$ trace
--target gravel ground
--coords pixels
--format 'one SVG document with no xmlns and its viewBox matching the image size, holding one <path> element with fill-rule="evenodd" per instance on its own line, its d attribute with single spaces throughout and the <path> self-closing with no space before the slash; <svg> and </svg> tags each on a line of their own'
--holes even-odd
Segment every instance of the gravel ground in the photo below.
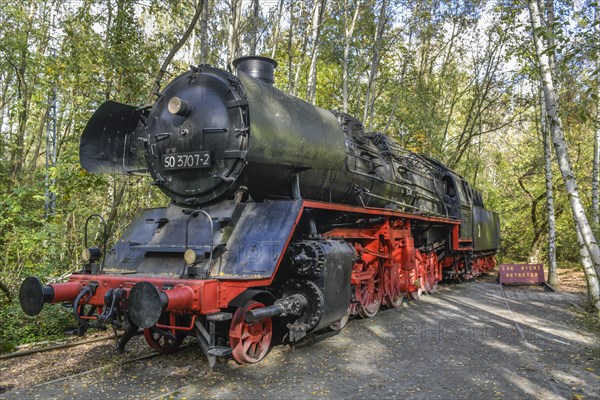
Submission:
<svg viewBox="0 0 600 400">
<path fill-rule="evenodd" d="M 296 346 L 276 346 L 260 364 L 239 366 L 232 361 L 220 364 L 212 374 L 198 347 L 189 347 L 172 356 L 163 356 L 122 366 L 115 365 L 118 360 L 148 353 L 138 337 L 128 354 L 119 357 L 101 355 L 110 351 L 109 343 L 96 344 L 94 350 L 79 357 L 63 356 L 71 352 L 45 353 L 32 361 L 20 360 L 27 366 L 15 371 L 13 365 L 0 364 L 0 384 L 18 374 L 23 378 L 36 369 L 67 365 L 74 371 L 104 365 L 113 365 L 99 373 L 34 388 L 16 381 L 16 387 L 2 396 L 8 399 L 37 398 L 145 398 L 194 399 L 217 398 L 394 398 L 437 399 L 486 398 L 505 399 L 581 399 L 600 398 L 600 359 L 598 327 L 585 323 L 583 312 L 576 306 L 585 299 L 581 293 L 550 293 L 527 287 L 501 287 L 489 279 L 483 282 L 443 286 L 435 296 L 427 296 L 400 309 L 383 310 L 373 319 L 351 321 L 340 333 L 315 336 Z"/>
</svg>

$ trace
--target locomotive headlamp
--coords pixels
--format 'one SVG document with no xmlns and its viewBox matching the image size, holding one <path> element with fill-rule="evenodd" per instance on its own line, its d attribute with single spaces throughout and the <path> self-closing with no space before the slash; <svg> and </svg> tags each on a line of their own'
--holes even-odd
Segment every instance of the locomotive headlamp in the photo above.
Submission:
<svg viewBox="0 0 600 400">
<path fill-rule="evenodd" d="M 96 261 L 100 259 L 102 254 L 100 249 L 96 247 L 93 247 L 89 248 L 84 248 L 81 255 L 84 262 L 92 262 Z"/>
<path fill-rule="evenodd" d="M 193 265 L 201 262 L 205 260 L 206 256 L 202 251 L 200 251 L 192 249 L 189 249 L 184 252 L 184 261 L 185 261 L 187 265 Z"/>
<path fill-rule="evenodd" d="M 195 264 L 197 260 L 201 259 L 199 258 L 195 250 L 191 249 L 187 249 L 184 253 L 184 259 L 186 263 L 186 264 L 191 265 Z"/>
<path fill-rule="evenodd" d="M 184 252 L 184 259 L 186 263 L 186 264 L 191 265 L 195 263 L 196 259 L 196 253 L 194 250 L 190 249 L 189 249 Z"/>
<path fill-rule="evenodd" d="M 188 102 L 176 96 L 174 96 L 169 100 L 167 109 L 170 113 L 175 115 L 184 116 L 188 115 L 191 110 L 191 107 Z"/>
</svg>

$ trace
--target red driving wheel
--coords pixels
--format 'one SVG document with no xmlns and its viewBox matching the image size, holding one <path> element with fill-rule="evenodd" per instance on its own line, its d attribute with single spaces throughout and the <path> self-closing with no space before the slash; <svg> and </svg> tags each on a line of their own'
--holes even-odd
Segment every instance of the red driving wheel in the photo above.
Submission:
<svg viewBox="0 0 600 400">
<path fill-rule="evenodd" d="M 240 364 L 247 363 L 256 363 L 263 359 L 266 355 L 270 347 L 272 336 L 272 321 L 270 317 L 249 324 L 244 319 L 244 314 L 248 311 L 253 309 L 265 307 L 264 304 L 251 299 L 245 306 L 237 309 L 233 317 L 229 334 L 230 345 L 232 349 L 232 354 L 235 360 Z"/>
<path fill-rule="evenodd" d="M 401 307 L 404 299 L 404 294 L 401 289 L 400 270 L 398 266 L 394 265 L 384 269 L 384 287 L 385 291 L 384 296 L 384 300 L 387 306 L 391 308 L 397 308 Z"/>
<path fill-rule="evenodd" d="M 435 252 L 427 255 L 427 259 L 425 283 L 425 291 L 429 294 L 435 293 L 438 287 L 437 272 L 438 267 L 439 263 L 436 253 Z"/>
<path fill-rule="evenodd" d="M 380 269 L 378 269 L 372 277 L 356 285 L 355 292 L 355 298 L 358 302 L 357 309 L 358 314 L 363 318 L 370 318 L 376 315 L 380 307 L 383 297 L 383 288 Z"/>
<path fill-rule="evenodd" d="M 411 271 L 410 275 L 411 283 L 416 289 L 416 290 L 408 293 L 408 298 L 412 300 L 419 300 L 424 291 L 424 288 L 426 276 L 425 264 L 422 259 L 421 253 L 417 249 L 415 252 L 415 269 Z"/>
<path fill-rule="evenodd" d="M 173 339 L 173 337 L 166 336 L 159 332 L 158 332 L 151 328 L 145 328 L 143 333 L 146 341 L 151 348 L 158 352 L 162 354 L 170 354 L 174 353 L 178 349 L 182 342 L 185 336 L 176 332 Z"/>
</svg>

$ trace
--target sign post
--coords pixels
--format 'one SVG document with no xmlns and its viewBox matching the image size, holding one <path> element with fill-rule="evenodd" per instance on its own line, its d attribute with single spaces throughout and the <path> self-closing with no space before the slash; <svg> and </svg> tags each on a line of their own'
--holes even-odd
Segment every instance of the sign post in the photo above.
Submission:
<svg viewBox="0 0 600 400">
<path fill-rule="evenodd" d="M 510 283 L 541 284 L 545 284 L 545 281 L 543 264 L 501 264 L 499 267 L 499 283 L 503 284 Z"/>
</svg>

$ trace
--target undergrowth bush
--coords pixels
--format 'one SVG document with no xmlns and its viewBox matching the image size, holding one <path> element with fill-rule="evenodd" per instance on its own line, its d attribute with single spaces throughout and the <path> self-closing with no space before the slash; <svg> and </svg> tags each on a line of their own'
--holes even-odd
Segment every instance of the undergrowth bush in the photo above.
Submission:
<svg viewBox="0 0 600 400">
<path fill-rule="evenodd" d="M 65 338 L 64 331 L 76 326 L 70 308 L 66 308 L 59 305 L 46 305 L 38 316 L 32 317 L 27 316 L 22 310 L 17 299 L 14 299 L 10 302 L 4 302 L 0 307 L 0 321 L 2 321 L 0 328 L 0 353 L 12 351 L 19 344 L 29 343 L 41 341 L 54 340 Z"/>
</svg>

